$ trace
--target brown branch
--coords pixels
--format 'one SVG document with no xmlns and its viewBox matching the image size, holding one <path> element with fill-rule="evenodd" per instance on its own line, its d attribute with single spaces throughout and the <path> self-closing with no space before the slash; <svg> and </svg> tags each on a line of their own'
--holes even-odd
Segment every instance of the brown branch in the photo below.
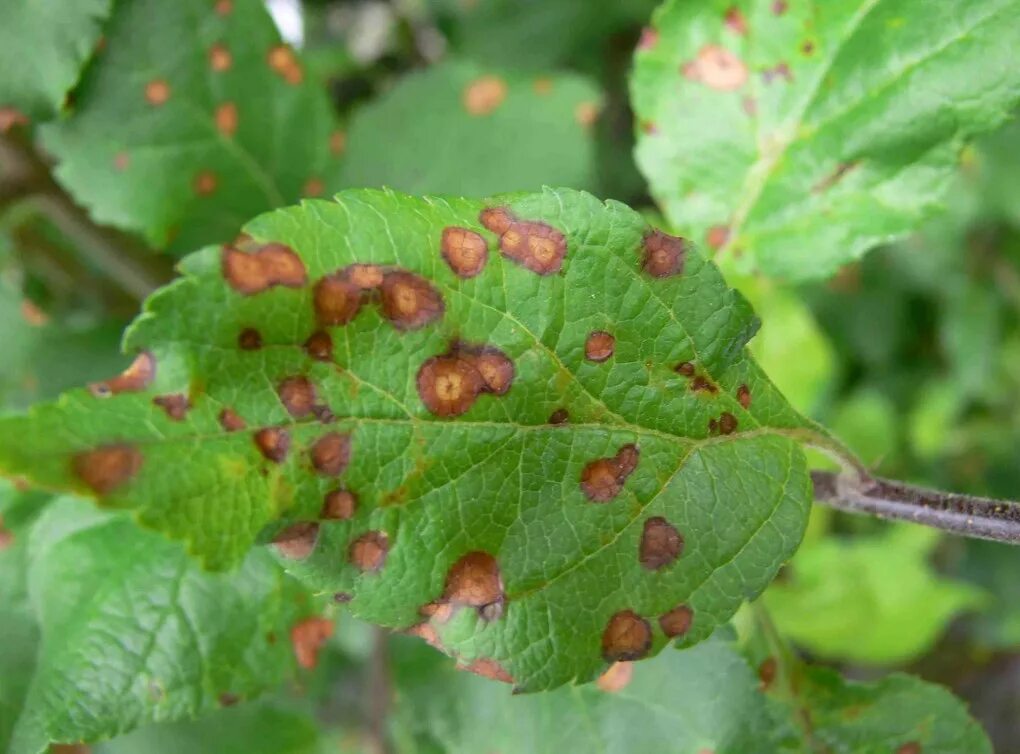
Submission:
<svg viewBox="0 0 1020 754">
<path fill-rule="evenodd" d="M 810 473 L 814 484 L 815 498 L 818 502 L 843 511 L 917 523 L 959 535 L 1012 544 L 1020 544 L 1020 502 L 1007 501 L 927 489 L 896 481 L 872 477 L 864 473 L 841 473 L 815 470 Z"/>
</svg>

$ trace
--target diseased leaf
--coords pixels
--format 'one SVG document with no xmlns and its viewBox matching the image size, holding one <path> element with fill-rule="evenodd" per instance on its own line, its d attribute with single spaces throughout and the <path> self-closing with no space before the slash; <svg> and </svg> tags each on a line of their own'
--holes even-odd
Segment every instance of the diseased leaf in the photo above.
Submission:
<svg viewBox="0 0 1020 754">
<path fill-rule="evenodd" d="M 124 341 L 139 358 L 124 375 L 0 423 L 0 469 L 98 497 L 104 505 L 130 509 L 146 524 L 181 539 L 209 566 L 222 568 L 241 559 L 264 526 L 282 518 L 297 525 L 273 528 L 279 553 L 316 589 L 340 593 L 358 616 L 389 627 L 411 628 L 472 667 L 531 690 L 592 678 L 610 661 L 654 654 L 675 636 L 696 643 L 761 590 L 801 540 L 811 488 L 797 439 L 817 431 L 785 402 L 743 349 L 757 325 L 749 306 L 687 242 L 650 229 L 637 212 L 575 191 L 549 190 L 482 200 L 415 198 L 389 192 L 355 191 L 262 216 L 247 227 L 250 238 L 238 247 L 208 248 L 183 261 L 185 277 L 152 297 Z"/>
<path fill-rule="evenodd" d="M 444 193 L 480 197 L 508 191 L 540 189 L 544 184 L 590 188 L 594 175 L 594 149 L 592 127 L 600 108 L 600 93 L 587 78 L 571 74 L 529 76 L 494 71 L 466 62 L 448 62 L 406 77 L 390 92 L 356 112 L 350 127 L 348 152 L 341 171 L 343 184 L 356 187 L 386 186 L 413 193 Z"/>
<path fill-rule="evenodd" d="M 52 504 L 33 527 L 29 545 L 29 597 L 42 634 L 34 675 L 12 738 L 11 754 L 39 754 L 52 742 L 70 743 L 107 738 L 146 723 L 184 719 L 257 694 L 281 681 L 294 667 L 290 630 L 311 610 L 305 593 L 261 551 L 254 551 L 234 573 L 210 574 L 199 571 L 177 544 L 136 527 L 122 515 L 94 511 L 75 499 Z"/>
<path fill-rule="evenodd" d="M 102 222 L 143 234 L 153 245 L 187 251 L 205 243 L 233 239 L 243 222 L 256 213 L 325 191 L 335 153 L 342 149 L 342 136 L 331 136 L 332 119 L 325 93 L 306 78 L 298 56 L 283 43 L 260 0 L 176 0 L 126 0 L 118 2 L 108 27 L 105 48 L 81 85 L 71 117 L 43 129 L 44 144 L 58 159 L 56 178 Z"/>
<path fill-rule="evenodd" d="M 82 66 L 94 50 L 100 35 L 101 24 L 109 12 L 112 0 L 76 0 L 72 4 L 59 0 L 5 0 L 3 8 L 3 22 L 0 26 L 0 70 L 4 71 L 0 83 L 0 132 L 10 124 L 24 118 L 35 119 L 53 117 L 62 107 L 67 93 L 78 79 Z"/>
<path fill-rule="evenodd" d="M 1020 69 L 1014 66 L 1015 20 L 1020 12 L 1019 0 L 978 0 L 964 4 L 930 4 L 919 0 L 715 0 L 699 3 L 670 0 L 660 8 L 637 53 L 631 89 L 640 129 L 637 158 L 670 222 L 699 241 L 704 241 L 736 267 L 794 279 L 826 276 L 881 242 L 905 234 L 936 207 L 952 177 L 964 139 L 1002 123 L 1020 95 Z"/>
</svg>

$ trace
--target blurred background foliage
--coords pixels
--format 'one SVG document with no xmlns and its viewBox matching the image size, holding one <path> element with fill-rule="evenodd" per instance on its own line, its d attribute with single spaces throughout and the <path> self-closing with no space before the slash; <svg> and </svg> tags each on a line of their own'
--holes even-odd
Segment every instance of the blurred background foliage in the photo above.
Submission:
<svg viewBox="0 0 1020 754">
<path fill-rule="evenodd" d="M 247 214 L 344 187 L 384 184 L 412 192 L 460 192 L 479 195 L 547 184 L 570 185 L 656 212 L 633 158 L 634 124 L 626 84 L 633 52 L 656 1 L 580 2 L 573 0 L 282 0 L 269 3 L 281 32 L 301 53 L 303 96 L 323 103 L 295 104 L 321 142 L 318 149 L 269 158 L 255 128 L 248 158 L 262 163 L 282 188 L 275 198 L 212 196 L 214 222 L 175 243 L 171 227 L 183 221 L 173 200 L 150 202 L 145 225 L 122 223 L 117 211 L 98 214 L 114 228 L 90 224 L 74 187 L 115 170 L 116 151 L 107 134 L 124 110 L 90 103 L 113 66 L 141 66 L 128 47 L 95 52 L 66 117 L 41 131 L 45 150 L 84 150 L 84 164 L 58 186 L 45 176 L 47 166 L 6 153 L 0 192 L 0 402 L 13 410 L 122 369 L 117 339 L 147 290 L 172 275 L 163 247 L 178 255 L 234 231 Z M 751 348 L 796 407 L 829 426 L 880 474 L 958 491 L 1016 499 L 1020 483 L 1020 125 L 1015 120 L 965 149 L 943 212 L 906 240 L 876 249 L 829 281 L 793 286 L 731 273 L 731 280 L 751 299 L 764 323 Z M 808 657 L 865 680 L 902 668 L 947 685 L 967 700 L 1003 754 L 1020 753 L 1020 550 L 817 509 L 804 545 L 763 599 L 779 630 Z M 95 749 L 102 752 L 280 752 L 361 751 L 376 720 L 365 683 L 376 658 L 368 629 L 341 617 L 341 627 L 298 695 L 289 687 L 255 705 L 226 709 L 205 720 L 141 730 Z M 439 704 L 433 696 L 450 669 L 445 658 L 401 639 L 390 645 L 396 673 L 407 679 L 393 725 L 408 751 L 460 750 L 482 733 L 448 721 L 423 729 L 419 715 Z M 21 494 L 6 488 L 2 535 L 8 540 L 28 524 Z M 19 640 L 32 643 L 32 629 L 12 601 L 4 626 L 24 626 Z M 36 125 L 7 122 L 9 140 L 32 140 Z M 158 10 L 176 23 L 191 1 Z M 485 694 L 484 681 L 456 676 L 476 694 Z M 159 167 L 169 187 L 180 158 Z M 334 723 L 326 732 L 313 722 L 312 711 Z M 166 191 L 171 200 L 191 179 L 190 174 Z M 244 90 L 255 102 L 261 83 Z M 148 191 L 144 177 L 128 191 Z"/>
</svg>

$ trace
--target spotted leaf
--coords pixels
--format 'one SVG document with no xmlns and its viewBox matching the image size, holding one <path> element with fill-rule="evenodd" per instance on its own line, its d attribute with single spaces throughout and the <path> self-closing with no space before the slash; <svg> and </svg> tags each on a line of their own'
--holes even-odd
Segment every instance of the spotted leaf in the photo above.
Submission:
<svg viewBox="0 0 1020 754">
<path fill-rule="evenodd" d="M 1013 65 L 1020 0 L 978 0 L 964 4 L 932 4 L 917 0 L 716 0 L 699 3 L 671 0 L 663 4 L 640 42 L 630 87 L 639 127 L 637 159 L 668 219 L 738 268 L 793 279 L 826 276 L 878 244 L 911 231 L 923 217 L 936 209 L 952 178 L 965 140 L 1004 121 L 1020 95 L 1020 69 Z"/>
<path fill-rule="evenodd" d="M 567 189 L 481 200 L 416 198 L 389 192 L 357 190 L 264 215 L 246 226 L 247 238 L 236 246 L 206 248 L 183 261 L 184 277 L 152 297 L 124 340 L 136 362 L 121 376 L 71 393 L 22 417 L 0 418 L 0 470 L 93 496 L 106 506 L 130 509 L 145 524 L 182 540 L 208 566 L 220 569 L 240 560 L 259 536 L 315 589 L 335 592 L 360 616 L 385 626 L 411 630 L 478 671 L 527 691 L 595 677 L 609 662 L 650 657 L 673 639 L 696 643 L 762 590 L 802 537 L 811 487 L 798 440 L 817 430 L 791 409 L 745 351 L 757 324 L 748 304 L 690 244 L 652 229 L 636 211 Z M 450 227 L 480 237 L 487 248 L 486 261 L 478 273 L 467 276 L 442 251 Z"/>
</svg>

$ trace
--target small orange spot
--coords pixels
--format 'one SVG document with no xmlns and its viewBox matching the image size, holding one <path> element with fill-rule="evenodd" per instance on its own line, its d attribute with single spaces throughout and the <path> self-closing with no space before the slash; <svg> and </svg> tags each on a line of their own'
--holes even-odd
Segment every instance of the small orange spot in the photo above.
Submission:
<svg viewBox="0 0 1020 754">
<path fill-rule="evenodd" d="M 113 164 L 116 171 L 122 172 L 128 169 L 130 165 L 130 156 L 127 152 L 121 151 L 114 154 Z"/>
<path fill-rule="evenodd" d="M 477 608 L 480 614 L 489 621 L 501 616 L 504 599 L 504 589 L 497 560 L 491 555 L 480 551 L 474 551 L 462 556 L 449 570 L 444 591 L 444 599 L 453 606 L 467 606 Z"/>
<path fill-rule="evenodd" d="M 728 226 L 722 225 L 717 225 L 709 228 L 706 234 L 706 242 L 709 247 L 713 249 L 720 249 L 727 241 L 730 234 L 730 230 Z"/>
<path fill-rule="evenodd" d="M 210 49 L 208 55 L 209 62 L 211 69 L 215 72 L 224 72 L 230 69 L 232 65 L 232 56 L 228 48 L 222 43 L 216 43 Z"/>
<path fill-rule="evenodd" d="M 326 494 L 320 514 L 320 518 L 331 520 L 347 520 L 353 517 L 357 508 L 357 497 L 349 490 L 337 489 Z"/>
<path fill-rule="evenodd" d="M 683 274 L 685 259 L 688 250 L 688 242 L 683 238 L 672 236 L 656 229 L 646 234 L 643 240 L 643 270 L 654 277 L 660 278 Z"/>
<path fill-rule="evenodd" d="M 534 80 L 533 85 L 533 89 L 535 93 L 544 96 L 549 95 L 553 89 L 553 81 L 546 77 L 539 77 Z"/>
<path fill-rule="evenodd" d="M 682 553 L 684 545 L 683 538 L 674 526 L 662 517 L 651 517 L 645 521 L 639 549 L 639 561 L 643 567 L 649 570 L 659 570 L 672 564 Z"/>
<path fill-rule="evenodd" d="M 628 685 L 633 675 L 633 664 L 630 662 L 615 662 L 597 679 L 596 684 L 599 689 L 608 693 L 615 693 L 620 691 Z"/>
<path fill-rule="evenodd" d="M 758 667 L 759 689 L 765 691 L 771 687 L 777 674 L 778 664 L 775 656 L 770 656 L 763 661 Z"/>
<path fill-rule="evenodd" d="M 145 89 L 145 98 L 150 105 L 156 106 L 160 106 L 166 103 L 170 97 L 171 89 L 167 81 L 163 79 L 154 79 L 146 84 Z"/>
<path fill-rule="evenodd" d="M 587 101 L 578 104 L 575 108 L 574 113 L 575 121 L 581 126 L 585 128 L 589 128 L 593 126 L 598 118 L 600 110 L 599 103 Z"/>
<path fill-rule="evenodd" d="M 300 84 L 303 79 L 303 71 L 292 49 L 288 45 L 280 44 L 271 48 L 267 55 L 267 61 L 271 69 L 289 84 L 294 85 Z"/>
<path fill-rule="evenodd" d="M 263 344 L 261 333 L 256 329 L 251 327 L 242 329 L 238 336 L 238 345 L 241 350 L 257 350 L 261 348 Z"/>
<path fill-rule="evenodd" d="M 266 459 L 279 463 L 285 460 L 290 447 L 290 437 L 287 431 L 278 427 L 267 427 L 259 430 L 254 434 L 253 438 L 257 448 Z"/>
<path fill-rule="evenodd" d="M 739 404 L 745 409 L 749 409 L 752 402 L 752 396 L 750 390 L 746 384 L 741 384 L 736 393 Z"/>
<path fill-rule="evenodd" d="M 238 124 L 238 111 L 235 103 L 231 102 L 227 102 L 218 106 L 215 112 L 215 121 L 218 131 L 226 137 L 231 137 L 235 134 Z"/>
<path fill-rule="evenodd" d="M 615 337 L 610 333 L 603 331 L 594 331 L 588 335 L 585 344 L 585 355 L 586 359 L 598 363 L 603 362 L 611 358 L 614 353 L 615 347 Z"/>
<path fill-rule="evenodd" d="M 148 387 L 153 381 L 156 371 L 156 362 L 153 356 L 147 350 L 137 356 L 126 370 L 117 376 L 102 382 L 90 384 L 89 389 L 92 394 L 98 397 L 106 397 L 123 392 L 138 392 Z"/>
<path fill-rule="evenodd" d="M 328 432 L 315 441 L 310 451 L 313 466 L 319 473 L 329 476 L 338 476 L 345 471 L 350 461 L 351 451 L 351 440 L 350 435 L 336 432 Z"/>
<path fill-rule="evenodd" d="M 324 361 L 331 361 L 333 352 L 333 342 L 331 336 L 326 331 L 316 331 L 304 342 L 304 347 L 308 355 L 315 360 Z"/>
<path fill-rule="evenodd" d="M 398 330 L 412 330 L 421 328 L 437 320 L 444 314 L 444 302 L 438 290 L 422 277 L 408 272 L 398 270 L 385 273 L 380 289 L 382 313 Z"/>
<path fill-rule="evenodd" d="M 339 156 L 344 153 L 346 146 L 346 133 L 341 130 L 335 130 L 330 134 L 329 141 L 329 149 L 331 154 L 335 156 Z"/>
<path fill-rule="evenodd" d="M 306 181 L 302 189 L 302 194 L 305 196 L 314 197 L 322 195 L 325 189 L 324 183 L 320 178 L 312 176 Z"/>
<path fill-rule="evenodd" d="M 270 243 L 257 247 L 252 253 L 247 253 L 231 246 L 225 246 L 223 250 L 223 274 L 228 283 L 241 294 L 248 295 L 261 292 L 271 287 L 279 285 L 294 288 L 303 286 L 306 282 L 307 275 L 303 262 L 293 250 L 282 244 Z"/>
<path fill-rule="evenodd" d="M 662 615 L 658 619 L 660 627 L 665 635 L 670 638 L 675 638 L 684 636 L 690 628 L 693 621 L 693 611 L 686 605 L 680 605 Z"/>
<path fill-rule="evenodd" d="M 385 562 L 389 547 L 388 536 L 382 531 L 369 531 L 352 541 L 348 550 L 348 558 L 351 564 L 363 572 L 376 572 L 381 569 Z"/>
<path fill-rule="evenodd" d="M 316 666 L 320 650 L 327 640 L 333 635 L 334 625 L 331 620 L 321 617 L 310 617 L 299 622 L 292 627 L 290 635 L 293 648 L 298 665 L 307 670 L 311 670 Z"/>
<path fill-rule="evenodd" d="M 613 615 L 606 626 L 602 638 L 602 652 L 603 658 L 610 662 L 637 660 L 643 658 L 651 647 L 652 639 L 651 629 L 647 621 L 630 610 L 624 610 Z"/>
<path fill-rule="evenodd" d="M 123 443 L 117 443 L 76 454 L 73 459 L 73 471 L 94 492 L 101 495 L 109 493 L 127 482 L 138 473 L 143 463 L 143 456 L 136 447 Z"/>
<path fill-rule="evenodd" d="M 176 421 L 182 421 L 186 416 L 187 411 L 190 409 L 190 403 L 187 397 L 182 394 L 169 394 L 171 395 L 157 396 L 153 398 L 153 403 L 162 408 L 170 419 Z"/>
<path fill-rule="evenodd" d="M 218 185 L 218 180 L 215 174 L 210 171 L 202 171 L 194 177 L 193 187 L 196 194 L 206 196 L 212 194 L 216 189 Z"/>
<path fill-rule="evenodd" d="M 286 378 L 279 383 L 277 390 L 281 402 L 292 417 L 297 418 L 302 418 L 311 414 L 317 399 L 315 388 L 311 381 L 304 377 L 297 376 Z"/>
<path fill-rule="evenodd" d="M 467 671 L 486 678 L 506 683 L 513 684 L 514 680 L 506 670 L 495 660 L 484 658 L 473 660 L 469 665 L 459 665 L 456 669 Z"/>
<path fill-rule="evenodd" d="M 628 444 L 621 447 L 615 456 L 607 458 L 601 458 L 587 464 L 582 471 L 580 485 L 585 496 L 593 502 L 608 502 L 619 494 L 628 478 L 637 467 L 640 453 L 636 445 Z"/>
<path fill-rule="evenodd" d="M 233 0 L 217 0 L 215 4 L 215 11 L 218 15 L 223 16 L 229 15 L 233 8 Z"/>
<path fill-rule="evenodd" d="M 452 226 L 444 228 L 441 239 L 441 254 L 454 273 L 461 278 L 470 278 L 476 276 L 483 270 L 488 258 L 488 247 L 483 237 L 477 233 L 461 227 Z"/>
<path fill-rule="evenodd" d="M 744 62 L 732 52 L 717 45 L 707 45 L 702 47 L 695 59 L 685 64 L 682 69 L 683 75 L 690 80 L 700 82 L 713 89 L 721 91 L 732 91 L 740 88 L 747 82 L 748 70 Z"/>
<path fill-rule="evenodd" d="M 498 76 L 486 75 L 474 80 L 465 87 L 462 96 L 463 105 L 469 114 L 473 116 L 482 116 L 490 114 L 498 108 L 506 98 L 508 89 L 505 81 Z"/>
<path fill-rule="evenodd" d="M 246 423 L 244 419 L 232 409 L 228 408 L 224 408 L 219 414 L 218 418 L 221 425 L 225 431 L 232 432 L 242 430 L 246 428 Z"/>
<path fill-rule="evenodd" d="M 272 541 L 273 548 L 284 558 L 294 560 L 307 558 L 313 551 L 317 542 L 319 530 L 319 524 L 312 522 L 299 522 L 287 527 L 277 534 Z"/>
</svg>

